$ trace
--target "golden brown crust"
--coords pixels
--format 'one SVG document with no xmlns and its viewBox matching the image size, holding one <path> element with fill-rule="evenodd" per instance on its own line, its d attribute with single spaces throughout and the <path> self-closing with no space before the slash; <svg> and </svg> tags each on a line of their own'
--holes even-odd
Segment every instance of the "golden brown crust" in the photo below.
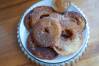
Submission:
<svg viewBox="0 0 99 66">
<path fill-rule="evenodd" d="M 73 21 L 70 22 L 72 25 L 72 22 L 76 23 L 73 25 L 75 26 L 71 25 L 73 26 L 72 29 L 75 29 L 76 32 L 82 32 L 84 29 L 85 25 L 85 21 L 83 20 L 85 20 L 83 16 L 81 16 L 81 14 L 77 12 L 69 11 L 71 12 L 66 12 L 64 15 L 65 18 L 69 18 L 68 17 Z"/>
<path fill-rule="evenodd" d="M 44 17 L 49 16 L 49 13 L 50 15 L 53 11 L 54 10 L 50 7 L 46 6 L 40 6 L 35 8 L 31 11 L 31 12 L 26 15 L 24 19 L 24 23 L 28 31 L 29 31 L 36 22 L 38 22 L 38 20 Z"/>
<path fill-rule="evenodd" d="M 30 52 L 34 55 L 40 58 L 45 59 L 52 59 L 56 57 L 58 52 L 59 55 L 69 55 L 73 53 L 78 50 L 81 45 L 82 41 L 82 32 L 85 26 L 84 18 L 78 13 L 76 12 L 66 12 L 64 15 L 54 12 L 52 8 L 50 7 L 44 6 L 40 6 L 35 8 L 34 8 L 32 12 L 33 13 L 28 13 L 25 17 L 25 25 L 28 30 L 29 30 L 30 34 L 27 40 L 27 46 Z"/>
<path fill-rule="evenodd" d="M 64 40 L 61 36 L 59 43 L 60 44 L 52 48 L 60 55 L 65 56 L 67 56 L 73 54 L 75 52 L 81 47 L 82 43 L 82 36 L 80 35 L 76 35 L 75 39 L 73 40 Z"/>
<path fill-rule="evenodd" d="M 84 30 L 85 23 L 83 19 L 83 17 L 81 17 L 79 13 L 73 12 L 67 12 L 64 17 L 63 16 L 60 20 L 60 23 L 62 27 L 62 31 L 59 42 L 55 47 L 53 47 L 56 52 L 61 55 L 65 55 L 65 56 L 73 53 L 78 49 L 79 49 L 82 43 L 82 39 L 80 39 L 82 34 L 83 28 Z"/>
<path fill-rule="evenodd" d="M 24 19 L 24 24 L 28 31 L 32 28 L 31 25 L 32 20 L 31 17 L 31 12 L 27 14 Z"/>
<path fill-rule="evenodd" d="M 36 23 L 33 27 L 32 36 L 35 42 L 40 46 L 47 47 L 52 46 L 56 45 L 55 44 L 58 40 L 61 34 L 61 28 L 59 22 L 54 21 L 56 20 L 49 18 L 51 17 L 48 17 L 44 18 L 38 21 L 40 22 Z"/>
<path fill-rule="evenodd" d="M 32 17 L 31 15 L 32 19 L 32 23 L 30 24 L 34 25 L 37 21 L 38 23 L 38 20 L 44 17 L 46 17 L 50 15 L 53 11 L 54 10 L 50 7 L 46 6 L 40 6 L 33 9 Z"/>
<path fill-rule="evenodd" d="M 31 36 L 30 34 L 27 40 L 27 47 L 30 52 L 37 57 L 42 59 L 46 59 L 50 60 L 56 58 L 58 54 L 51 48 L 40 47 L 35 45 L 32 41 Z"/>
</svg>

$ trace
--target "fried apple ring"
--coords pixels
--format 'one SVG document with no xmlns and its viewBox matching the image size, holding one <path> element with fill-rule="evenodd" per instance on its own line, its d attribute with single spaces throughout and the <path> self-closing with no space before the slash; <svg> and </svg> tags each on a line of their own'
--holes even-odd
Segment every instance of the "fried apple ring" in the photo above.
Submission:
<svg viewBox="0 0 99 66">
<path fill-rule="evenodd" d="M 32 18 L 32 23 L 31 24 L 33 25 L 40 20 L 38 19 L 42 19 L 41 18 L 49 16 L 49 13 L 50 15 L 53 11 L 54 10 L 50 7 L 46 6 L 40 6 L 33 9 L 33 11 L 32 16 L 31 14 Z"/>
<path fill-rule="evenodd" d="M 69 22 L 71 23 L 72 26 L 71 27 L 75 29 L 76 32 L 82 32 L 84 30 L 85 27 L 85 20 L 84 17 L 79 13 L 78 12 L 73 12 L 73 11 L 67 12 L 64 14 L 64 16 L 67 19 L 71 20 Z M 73 23 L 73 22 L 75 22 Z M 73 26 L 73 25 L 75 25 Z M 65 22 L 64 23 L 65 23 Z M 74 24 L 75 23 L 75 24 Z"/>
<path fill-rule="evenodd" d="M 70 55 L 77 51 L 81 46 L 82 42 L 82 37 L 80 35 L 76 35 L 76 38 L 73 40 L 65 40 L 65 39 L 61 37 L 59 43 L 59 45 L 55 47 L 52 48 L 60 55 L 65 56 L 66 56 Z"/>
<path fill-rule="evenodd" d="M 77 18 L 73 18 L 71 14 L 69 16 L 67 12 L 67 15 L 61 17 L 60 22 L 60 23 L 62 27 L 62 31 L 60 39 L 58 44 L 56 44 L 56 47 L 53 47 L 56 52 L 61 55 L 67 55 L 72 53 L 77 50 L 76 49 L 76 48 L 78 49 L 80 47 L 81 43 L 82 40 L 80 39 L 79 34 L 81 35 L 82 30 L 83 32 L 84 24 L 81 23 L 84 23 L 83 20 L 81 22 L 80 17 L 76 17 L 74 14 L 73 16 Z M 72 49 L 73 46 L 76 47 L 75 49 L 74 47 L 72 51 Z M 82 26 L 83 24 L 83 28 Z M 78 19 L 80 20 L 77 20 Z"/>
<path fill-rule="evenodd" d="M 37 46 L 32 42 L 31 35 L 29 35 L 27 41 L 27 47 L 30 52 L 37 57 L 42 59 L 46 59 L 51 60 L 57 57 L 58 55 L 52 48 L 48 48 L 42 47 Z"/>
<path fill-rule="evenodd" d="M 61 34 L 61 27 L 59 21 L 58 23 L 56 18 L 56 20 L 54 19 L 49 18 L 51 17 L 47 17 L 40 19 L 39 22 L 37 22 L 34 26 L 32 30 L 33 30 L 32 33 L 32 37 L 34 40 L 36 44 L 37 42 L 37 45 L 44 47 L 54 46 L 57 41 L 59 38 Z"/>
<path fill-rule="evenodd" d="M 49 13 L 50 15 L 53 11 L 54 10 L 50 7 L 46 6 L 41 6 L 34 8 L 32 11 L 25 16 L 24 22 L 27 29 L 29 31 L 36 22 L 38 22 L 39 19 L 44 17 L 49 16 Z"/>
</svg>

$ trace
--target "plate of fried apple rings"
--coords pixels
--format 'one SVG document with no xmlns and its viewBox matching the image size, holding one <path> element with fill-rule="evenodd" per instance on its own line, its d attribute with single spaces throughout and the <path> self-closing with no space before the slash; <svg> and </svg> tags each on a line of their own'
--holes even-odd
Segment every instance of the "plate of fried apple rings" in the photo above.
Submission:
<svg viewBox="0 0 99 66">
<path fill-rule="evenodd" d="M 20 21 L 18 25 L 17 36 L 18 41 L 19 45 L 19 46 L 25 55 L 30 59 L 38 64 L 42 65 L 43 66 L 53 66 L 70 65 L 76 62 L 82 55 L 85 51 L 88 45 L 89 33 L 89 28 L 88 24 L 87 19 L 82 11 L 75 5 L 71 3 L 71 4 L 68 8 L 64 13 L 60 13 L 54 10 L 52 4 L 51 0 L 43 0 L 34 4 L 24 12 L 24 13 L 20 19 Z"/>
</svg>

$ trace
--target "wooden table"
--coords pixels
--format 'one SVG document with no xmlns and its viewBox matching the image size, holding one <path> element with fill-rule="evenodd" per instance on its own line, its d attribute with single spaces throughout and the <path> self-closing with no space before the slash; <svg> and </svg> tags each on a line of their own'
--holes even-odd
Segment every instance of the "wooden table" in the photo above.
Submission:
<svg viewBox="0 0 99 66">
<path fill-rule="evenodd" d="M 34 63 L 27 59 L 27 58 L 21 51 L 18 45 L 17 39 L 16 35 L 17 37 L 17 24 L 19 23 L 20 17 L 25 10 L 29 7 L 35 2 L 38 0 L 0 0 L 0 66 L 36 66 L 38 65 Z M 82 56 L 81 60 L 76 64 L 73 66 L 99 66 L 99 1 L 97 0 L 75 0 L 74 3 L 80 7 L 87 16 L 89 25 L 90 27 L 90 31 L 91 35 L 90 33 L 89 47 L 86 52 L 86 54 Z"/>
</svg>

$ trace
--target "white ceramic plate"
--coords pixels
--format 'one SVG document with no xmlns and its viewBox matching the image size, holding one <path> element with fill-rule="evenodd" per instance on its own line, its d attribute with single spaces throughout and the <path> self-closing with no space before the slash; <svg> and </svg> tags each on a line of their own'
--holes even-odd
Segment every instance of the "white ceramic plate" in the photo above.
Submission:
<svg viewBox="0 0 99 66">
<path fill-rule="evenodd" d="M 19 45 L 21 49 L 27 57 L 31 59 L 31 60 L 36 62 L 42 65 L 48 65 L 46 66 L 50 65 L 50 66 L 54 65 L 58 66 L 56 65 L 60 66 L 58 65 L 63 65 L 67 63 L 69 63 L 73 61 L 73 62 L 77 59 L 82 55 L 82 52 L 83 54 L 87 46 L 89 35 L 89 29 L 88 25 L 87 20 L 84 14 L 76 5 L 72 4 L 71 5 L 68 9 L 68 11 L 72 11 L 79 12 L 85 19 L 86 24 L 85 29 L 83 33 L 83 37 L 84 39 L 82 45 L 79 49 L 79 50 L 74 53 L 74 54 L 67 56 L 59 56 L 56 58 L 52 60 L 46 60 L 38 58 L 32 54 L 30 53 L 32 52 L 29 52 L 26 46 L 27 36 L 28 38 L 29 33 L 24 25 L 24 19 L 25 15 L 31 11 L 32 9 L 33 11 L 33 8 L 40 6 L 51 6 L 52 8 L 52 2 L 51 4 L 52 0 L 44 0 L 39 2 L 35 4 L 34 4 L 28 9 L 26 10 L 22 16 L 19 24 L 18 25 L 17 37 L 18 39 Z"/>
</svg>

